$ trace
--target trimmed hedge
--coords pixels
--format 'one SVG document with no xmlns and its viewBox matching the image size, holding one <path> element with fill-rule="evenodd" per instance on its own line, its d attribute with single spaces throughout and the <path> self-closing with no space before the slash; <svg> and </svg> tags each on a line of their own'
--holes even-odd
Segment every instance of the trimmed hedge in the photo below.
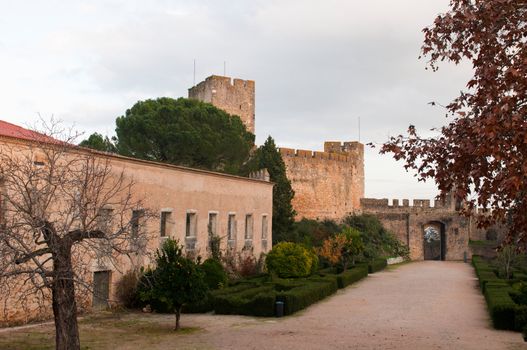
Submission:
<svg viewBox="0 0 527 350">
<path fill-rule="evenodd" d="M 494 327 L 497 329 L 510 330 L 515 330 L 515 319 L 517 306 L 512 299 L 509 294 L 511 287 L 500 283 L 497 284 L 493 282 L 487 282 L 485 286 L 485 293 L 484 293 L 490 315 L 492 319 Z"/>
<path fill-rule="evenodd" d="M 234 314 L 260 316 L 274 316 L 275 294 L 272 286 L 263 286 L 261 287 L 254 288 L 231 294 L 214 295 L 214 309 L 217 314 Z"/>
<path fill-rule="evenodd" d="M 514 291 L 507 281 L 498 277 L 495 272 L 496 269 L 479 256 L 473 256 L 472 262 L 482 290 L 486 300 L 489 313 L 495 329 L 522 331 L 527 325 L 527 306 L 517 304 L 516 300 L 522 297 L 521 293 Z M 523 277 L 519 271 L 520 277 Z"/>
<path fill-rule="evenodd" d="M 488 271 L 484 270 L 479 272 L 479 282 L 482 292 L 485 292 L 486 288 L 487 283 L 501 283 L 507 285 L 507 284 L 504 280 L 499 279 L 493 271 Z"/>
<path fill-rule="evenodd" d="M 284 315 L 290 315 L 311 305 L 335 293 L 339 288 L 343 288 L 368 276 L 369 265 L 365 263 L 359 263 L 347 271 L 337 274 L 334 268 L 319 270 L 317 274 L 308 278 L 290 279 L 284 279 L 276 278 L 270 281 L 268 276 L 262 276 L 252 279 L 246 279 L 239 281 L 231 287 L 210 291 L 205 299 L 197 303 L 184 306 L 184 312 L 190 313 L 195 312 L 206 312 L 214 310 L 218 314 L 234 314 L 271 317 L 275 315 L 275 301 L 284 301 Z M 375 267 L 379 268 L 383 266 L 382 262 L 387 262 L 379 260 Z"/>
<path fill-rule="evenodd" d="M 370 273 L 374 273 L 383 270 L 387 265 L 387 260 L 383 258 L 379 258 L 375 259 L 368 264 L 368 272 Z"/>
<path fill-rule="evenodd" d="M 367 277 L 368 273 L 368 267 L 364 266 L 357 266 L 351 269 L 341 273 L 337 275 L 338 288 L 344 288 L 351 284 L 360 280 L 363 278 Z"/>
<path fill-rule="evenodd" d="M 294 288 L 288 291 L 278 292 L 276 295 L 276 300 L 284 302 L 284 315 L 290 315 L 309 306 L 314 303 L 323 299 L 337 291 L 337 284 L 333 279 L 333 281 L 324 277 L 319 277 L 310 279 L 309 282 L 302 286 Z"/>
</svg>

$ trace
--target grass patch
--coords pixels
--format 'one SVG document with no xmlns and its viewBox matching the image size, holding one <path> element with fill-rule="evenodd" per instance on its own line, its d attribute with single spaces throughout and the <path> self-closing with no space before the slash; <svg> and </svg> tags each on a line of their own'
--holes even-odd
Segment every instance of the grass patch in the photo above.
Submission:
<svg viewBox="0 0 527 350">
<path fill-rule="evenodd" d="M 478 247 L 494 247 L 498 246 L 498 242 L 496 241 L 478 240 L 469 240 L 469 246 Z"/>
<path fill-rule="evenodd" d="M 163 342 L 169 342 L 182 336 L 193 334 L 202 330 L 196 327 L 184 327 L 177 332 L 174 331 L 175 317 L 160 317 L 154 314 L 101 312 L 101 313 L 87 316 L 79 321 L 81 349 L 86 350 L 93 350 L 112 349 L 125 344 L 133 344 L 132 348 L 147 349 Z M 0 350 L 54 350 L 54 328 L 52 324 L 33 328 L 4 333 L 0 337 Z"/>
</svg>

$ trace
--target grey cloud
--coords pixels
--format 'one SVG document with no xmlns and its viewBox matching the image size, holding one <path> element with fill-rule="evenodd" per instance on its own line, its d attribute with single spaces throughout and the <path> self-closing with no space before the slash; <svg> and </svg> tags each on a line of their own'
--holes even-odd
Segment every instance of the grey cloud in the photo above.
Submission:
<svg viewBox="0 0 527 350">
<path fill-rule="evenodd" d="M 462 88 L 470 73 L 470 66 L 444 67 L 438 74 L 425 71 L 426 60 L 418 60 L 422 36 L 421 29 L 433 21 L 435 14 L 445 9 L 446 3 L 424 2 L 420 0 L 397 2 L 386 0 L 370 2 L 337 0 L 319 1 L 310 0 L 224 1 L 157 1 L 148 3 L 129 1 L 92 2 L 88 5 L 75 5 L 72 14 L 83 13 L 94 22 L 100 12 L 106 14 L 92 26 L 80 25 L 65 34 L 68 38 L 62 48 L 60 39 L 57 45 L 66 56 L 77 57 L 79 65 L 61 71 L 65 80 L 84 82 L 77 87 L 77 99 L 66 106 L 57 107 L 70 120 L 74 120 L 86 130 L 113 131 L 114 119 L 139 99 L 152 98 L 164 95 L 185 96 L 192 83 L 193 59 L 197 59 L 197 82 L 212 74 L 223 74 L 223 61 L 227 60 L 227 75 L 256 80 L 257 141 L 261 143 L 269 134 L 276 138 L 278 144 L 291 147 L 321 149 L 325 140 L 352 140 L 358 137 L 357 117 L 361 116 L 361 141 L 383 142 L 389 136 L 404 132 L 409 124 L 416 124 L 423 132 L 445 122 L 443 109 L 430 107 L 427 103 L 434 99 L 447 104 Z M 414 196 L 433 196 L 433 184 L 421 185 L 403 171 L 401 165 L 368 149 L 366 157 L 367 194 L 392 193 L 395 189 Z"/>
</svg>

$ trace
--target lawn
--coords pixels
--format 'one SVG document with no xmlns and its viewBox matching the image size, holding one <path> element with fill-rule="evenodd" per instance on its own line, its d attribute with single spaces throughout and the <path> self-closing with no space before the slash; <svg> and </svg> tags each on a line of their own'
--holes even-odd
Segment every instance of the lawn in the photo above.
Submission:
<svg viewBox="0 0 527 350">
<path fill-rule="evenodd" d="M 103 312 L 82 318 L 79 322 L 80 332 L 81 348 L 86 350 L 113 349 L 147 349 L 164 348 L 163 344 L 177 344 L 178 339 L 182 340 L 192 334 L 202 331 L 198 328 L 184 328 L 177 333 L 173 331 L 174 323 L 174 318 L 169 315 L 148 314 L 128 312 L 118 313 Z M 54 349 L 54 331 L 53 324 L 48 324 L 0 333 L 0 350 L 35 350 Z"/>
</svg>

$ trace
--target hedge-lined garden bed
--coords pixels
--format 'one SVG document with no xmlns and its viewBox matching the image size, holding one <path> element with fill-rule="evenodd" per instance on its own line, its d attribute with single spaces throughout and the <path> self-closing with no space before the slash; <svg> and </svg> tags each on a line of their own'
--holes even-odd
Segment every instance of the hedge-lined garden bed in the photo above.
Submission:
<svg viewBox="0 0 527 350">
<path fill-rule="evenodd" d="M 497 273 L 497 268 L 486 260 L 478 256 L 473 256 L 472 262 L 477 276 L 479 280 L 480 287 L 485 297 L 489 313 L 493 323 L 494 328 L 506 330 L 524 331 L 524 334 L 527 329 L 527 300 L 521 300 L 526 298 L 524 293 L 511 287 L 515 283 L 527 282 L 525 271 L 517 269 L 514 274 L 513 279 L 507 280 L 500 278 Z"/>
<path fill-rule="evenodd" d="M 333 294 L 340 288 L 344 288 L 366 277 L 369 271 L 375 272 L 383 269 L 386 265 L 386 259 L 376 259 L 371 264 L 361 263 L 343 272 L 338 273 L 332 268 L 324 269 L 307 278 L 284 279 L 268 276 L 241 280 L 229 287 L 209 292 L 206 298 L 199 303 L 188 305 L 184 308 L 184 312 L 190 313 L 195 312 L 206 312 L 213 311 L 218 314 L 234 314 L 270 317 L 275 315 L 276 302 L 284 302 L 284 315 L 290 315 L 307 307 Z"/>
</svg>

